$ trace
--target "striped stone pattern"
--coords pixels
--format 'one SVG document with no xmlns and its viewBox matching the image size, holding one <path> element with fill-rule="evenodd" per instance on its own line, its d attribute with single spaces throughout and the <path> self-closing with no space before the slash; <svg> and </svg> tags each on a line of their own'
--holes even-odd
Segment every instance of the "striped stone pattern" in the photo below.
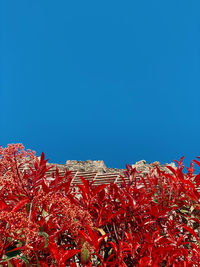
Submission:
<svg viewBox="0 0 200 267">
<path fill-rule="evenodd" d="M 64 165 L 60 164 L 53 164 L 54 167 L 47 172 L 46 175 L 48 181 L 53 180 L 55 179 L 56 167 L 59 171 L 59 176 L 64 176 L 64 175 L 66 171 L 70 171 L 72 178 L 72 180 L 71 185 L 75 185 L 82 184 L 81 177 L 85 178 L 88 182 L 93 182 L 93 185 L 110 184 L 110 183 L 121 184 L 123 183 L 121 176 L 123 176 L 125 181 L 128 182 L 130 181 L 128 177 L 124 177 L 123 173 L 125 170 L 116 171 L 112 172 L 108 172 L 102 173 L 103 172 L 97 170 L 93 171 L 84 171 L 68 170 Z M 145 175 L 145 173 L 141 173 L 141 174 L 136 176 L 136 180 L 139 180 L 140 175 L 143 174 L 143 178 Z M 194 175 L 193 179 L 195 178 L 196 174 L 192 174 Z M 22 172 L 25 169 L 21 169 Z M 198 188 L 198 191 L 200 191 L 200 188 Z"/>
</svg>

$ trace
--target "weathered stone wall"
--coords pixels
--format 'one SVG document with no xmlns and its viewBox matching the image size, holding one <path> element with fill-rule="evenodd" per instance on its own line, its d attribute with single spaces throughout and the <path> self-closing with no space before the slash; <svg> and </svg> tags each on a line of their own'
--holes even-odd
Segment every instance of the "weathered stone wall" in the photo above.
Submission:
<svg viewBox="0 0 200 267">
<path fill-rule="evenodd" d="M 83 171 L 87 172 L 96 171 L 100 172 L 105 173 L 107 168 L 106 167 L 103 160 L 97 160 L 93 161 L 91 160 L 81 161 L 71 160 L 67 160 L 65 166 L 68 170 L 79 171 Z"/>
<path fill-rule="evenodd" d="M 82 161 L 72 160 L 68 160 L 67 159 L 66 164 L 55 164 L 60 170 L 62 169 L 66 169 L 72 171 L 86 172 L 90 172 L 107 173 L 114 173 L 118 172 L 122 173 L 126 170 L 125 169 L 111 168 L 107 168 L 103 160 L 93 160 L 95 161 L 90 160 Z M 161 165 L 160 162 L 156 161 L 148 164 L 145 160 L 141 160 L 132 165 L 133 169 L 134 167 L 138 171 L 145 175 L 145 174 L 149 173 L 149 167 L 154 168 L 157 166 L 163 171 L 168 172 L 166 173 L 171 173 L 171 171 L 167 168 L 166 167 L 167 165 L 176 168 L 176 167 L 175 163 L 168 163 Z"/>
<path fill-rule="evenodd" d="M 139 161 L 132 165 L 133 168 L 137 168 L 135 169 L 140 172 L 141 170 L 143 174 L 148 174 L 149 172 L 149 167 L 151 167 L 151 169 L 155 168 L 156 166 L 159 167 L 160 170 L 163 171 L 168 172 L 166 173 L 171 173 L 171 171 L 167 168 L 166 167 L 166 166 L 170 166 L 176 169 L 177 168 L 175 164 L 176 163 L 169 163 L 168 165 L 168 163 L 161 165 L 160 162 L 156 161 L 152 163 L 148 164 L 147 164 L 145 160 L 140 160 L 142 161 Z"/>
</svg>

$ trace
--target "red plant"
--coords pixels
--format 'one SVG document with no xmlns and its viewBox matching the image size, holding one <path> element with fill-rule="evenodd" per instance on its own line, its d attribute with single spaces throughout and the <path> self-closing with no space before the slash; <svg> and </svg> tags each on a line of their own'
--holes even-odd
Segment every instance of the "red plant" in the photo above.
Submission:
<svg viewBox="0 0 200 267">
<path fill-rule="evenodd" d="M 47 171 L 53 167 L 48 165 L 43 152 L 39 160 L 31 150 L 25 151 L 21 144 L 16 144 L 0 149 L 0 266 L 102 266 L 106 267 L 111 266 L 199 266 L 200 262 L 199 234 L 200 216 L 199 209 L 200 205 L 198 188 L 200 184 L 200 174 L 194 175 L 194 163 L 200 166 L 200 161 L 193 160 L 187 174 L 183 174 L 183 156 L 176 169 L 169 166 L 170 174 L 162 171 L 157 167 L 149 171 L 149 175 L 144 177 L 129 165 L 124 175 L 129 177 L 130 182 L 126 183 L 122 176 L 123 183 L 119 185 L 114 184 L 95 186 L 82 177 L 82 185 L 78 185 L 76 191 L 71 183 L 72 178 L 70 172 L 66 172 L 62 177 L 57 169 L 53 180 L 48 180 Z"/>
<path fill-rule="evenodd" d="M 71 192 L 69 186 L 70 178 L 70 173 L 66 172 L 64 176 L 58 177 L 58 170 L 55 180 L 51 182 L 47 181 L 46 172 L 53 166 L 47 167 L 43 152 L 39 161 L 31 151 L 24 152 L 24 147 L 20 144 L 15 145 L 9 145 L 6 149 L 0 148 L 0 217 L 0 261 L 3 266 L 7 266 L 8 263 L 14 265 L 19 264 L 22 266 L 28 264 L 34 264 L 44 266 L 44 261 L 47 265 L 64 266 L 76 254 L 80 252 L 81 247 L 77 238 L 79 231 L 85 229 L 85 225 L 92 227 L 92 221 L 89 212 L 71 202 L 68 196 Z M 24 166 L 28 167 L 28 170 L 22 171 Z M 78 250 L 73 248 L 79 246 Z"/>
</svg>

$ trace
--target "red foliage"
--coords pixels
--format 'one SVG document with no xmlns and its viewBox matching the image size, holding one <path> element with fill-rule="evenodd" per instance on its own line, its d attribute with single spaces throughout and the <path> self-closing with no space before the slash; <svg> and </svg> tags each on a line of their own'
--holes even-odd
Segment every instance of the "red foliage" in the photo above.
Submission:
<svg viewBox="0 0 200 267">
<path fill-rule="evenodd" d="M 43 152 L 39 161 L 34 152 L 29 150 L 25 151 L 22 144 L 12 144 L 5 148 L 0 147 L 0 266 L 7 266 L 102 266 L 106 267 L 111 266 L 196 266 L 200 265 L 199 231 L 200 219 L 199 209 L 200 205 L 198 187 L 200 183 L 200 175 L 194 176 L 193 162 L 200 166 L 199 161 L 193 160 L 187 174 L 183 174 L 183 156 L 178 164 L 177 170 L 169 166 L 170 174 L 162 171 L 157 167 L 151 170 L 149 175 L 138 177 L 138 173 L 129 164 L 124 175 L 129 177 L 130 183 L 123 182 L 120 186 L 114 184 L 95 186 L 82 178 L 82 185 L 78 186 L 76 192 L 71 184 L 72 177 L 70 172 L 66 172 L 62 177 L 57 169 L 54 181 L 48 181 L 46 173 L 52 166 L 48 165 Z"/>
</svg>

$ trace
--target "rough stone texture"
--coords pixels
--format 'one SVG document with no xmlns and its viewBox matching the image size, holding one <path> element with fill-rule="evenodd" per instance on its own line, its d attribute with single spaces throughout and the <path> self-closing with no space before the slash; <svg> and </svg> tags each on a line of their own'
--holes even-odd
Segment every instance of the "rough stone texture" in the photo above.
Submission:
<svg viewBox="0 0 200 267">
<path fill-rule="evenodd" d="M 72 160 L 68 160 L 67 159 L 66 164 L 55 164 L 51 163 L 51 165 L 53 165 L 59 169 L 60 170 L 66 170 L 84 172 L 98 172 L 99 174 L 110 173 L 118 173 L 123 174 L 126 169 L 108 168 L 106 166 L 103 160 L 96 160 L 94 161 L 90 160 L 82 161 Z M 176 167 L 175 163 L 168 163 L 161 165 L 160 162 L 156 161 L 148 164 L 145 160 L 141 160 L 132 165 L 133 169 L 135 167 L 138 172 L 142 172 L 143 175 L 148 174 L 149 174 L 149 167 L 152 169 L 158 166 L 162 172 L 163 171 L 170 173 L 172 172 L 165 166 L 170 166 L 176 169 Z"/>
<path fill-rule="evenodd" d="M 67 160 L 65 166 L 68 170 L 79 171 L 93 171 L 106 172 L 106 167 L 103 161 L 104 160 L 97 160 L 93 161 L 91 160 L 81 161 L 71 160 Z"/>
<path fill-rule="evenodd" d="M 147 164 L 145 160 L 141 160 L 132 165 L 133 168 L 136 168 L 137 171 L 142 172 L 142 174 L 149 174 L 149 166 L 152 169 L 156 167 L 156 166 L 160 168 L 161 171 L 164 171 L 168 173 L 172 173 L 171 172 L 166 166 L 170 166 L 176 169 L 176 167 L 175 163 L 168 163 L 161 165 L 160 162 L 156 161 L 152 163 L 148 164 Z"/>
<path fill-rule="evenodd" d="M 65 166 L 66 169 L 68 170 L 75 171 L 90 172 L 107 173 L 121 172 L 125 171 L 123 169 L 111 168 L 107 168 L 103 160 L 97 160 L 93 161 L 91 160 L 81 161 L 71 160 L 67 160 Z"/>
</svg>

